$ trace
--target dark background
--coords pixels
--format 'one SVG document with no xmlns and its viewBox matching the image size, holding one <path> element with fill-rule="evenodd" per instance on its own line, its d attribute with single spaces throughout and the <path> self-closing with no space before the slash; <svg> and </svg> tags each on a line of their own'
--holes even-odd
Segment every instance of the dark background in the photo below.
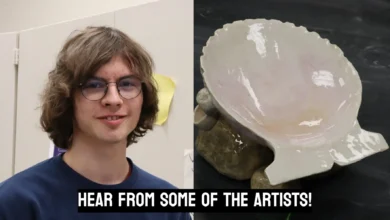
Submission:
<svg viewBox="0 0 390 220">
<path fill-rule="evenodd" d="M 358 119 L 362 127 L 367 130 L 381 133 L 390 144 L 390 0 L 268 0 L 269 1 L 253 0 L 195 0 L 195 28 L 194 55 L 195 95 L 203 86 L 199 65 L 202 48 L 210 36 L 225 23 L 248 18 L 257 18 L 276 19 L 290 22 L 307 27 L 311 31 L 315 31 L 341 48 L 346 56 L 353 64 L 358 71 L 363 84 L 363 97 Z M 305 187 L 313 190 L 313 200 L 314 212 L 310 214 L 291 213 L 290 219 L 331 220 L 390 220 L 390 150 L 365 159 L 359 162 L 344 168 L 333 176 L 303 181 Z M 235 181 L 221 175 L 217 172 L 195 151 L 195 188 L 249 188 L 249 181 Z M 288 213 L 279 213 L 271 214 L 261 213 L 243 214 L 221 213 L 215 214 L 195 213 L 195 220 L 222 219 L 226 220 L 235 219 L 241 220 L 260 219 L 270 220 L 277 219 L 286 220 Z M 196 103 L 194 96 L 194 108 Z"/>
</svg>

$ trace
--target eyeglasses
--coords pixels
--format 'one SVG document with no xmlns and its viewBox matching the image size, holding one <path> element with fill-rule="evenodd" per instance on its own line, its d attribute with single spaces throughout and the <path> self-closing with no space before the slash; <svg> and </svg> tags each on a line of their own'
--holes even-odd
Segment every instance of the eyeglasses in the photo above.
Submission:
<svg viewBox="0 0 390 220">
<path fill-rule="evenodd" d="M 141 93 L 142 89 L 142 81 L 138 78 L 134 76 L 130 76 L 123 78 L 116 82 L 107 82 L 104 80 L 96 77 L 89 79 L 84 83 L 81 83 L 80 85 L 83 96 L 87 99 L 92 101 L 96 101 L 102 99 L 106 94 L 108 90 L 108 85 L 111 83 L 117 84 L 116 85 L 118 92 L 123 98 L 128 99 L 132 99 L 136 97 Z"/>
</svg>

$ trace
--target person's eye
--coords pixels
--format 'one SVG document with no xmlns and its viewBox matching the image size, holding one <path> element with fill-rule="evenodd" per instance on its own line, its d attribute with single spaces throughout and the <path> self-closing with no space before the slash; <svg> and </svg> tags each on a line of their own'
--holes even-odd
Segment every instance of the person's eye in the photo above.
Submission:
<svg viewBox="0 0 390 220">
<path fill-rule="evenodd" d="M 139 83 L 137 79 L 132 79 L 128 78 L 130 79 L 125 79 L 120 81 L 119 86 L 122 87 L 128 87 L 126 88 L 133 87 L 138 87 Z"/>
<path fill-rule="evenodd" d="M 90 80 L 92 81 L 88 81 L 85 85 L 85 88 L 103 88 L 105 87 L 105 83 L 101 82 L 102 81 Z"/>
<path fill-rule="evenodd" d="M 122 87 L 129 87 L 134 85 L 130 82 L 132 81 L 126 80 L 122 81 L 118 84 Z"/>
</svg>

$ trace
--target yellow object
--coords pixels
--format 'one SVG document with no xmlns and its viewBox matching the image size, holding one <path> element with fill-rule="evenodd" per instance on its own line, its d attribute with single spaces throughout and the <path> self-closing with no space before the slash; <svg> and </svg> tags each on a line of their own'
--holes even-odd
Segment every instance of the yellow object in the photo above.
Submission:
<svg viewBox="0 0 390 220">
<path fill-rule="evenodd" d="M 159 101 L 159 110 L 155 124 L 160 125 L 164 124 L 168 118 L 170 107 L 173 97 L 175 89 L 176 86 L 174 81 L 170 78 L 169 77 L 158 74 L 154 74 L 153 76 L 157 84 L 158 95 Z"/>
</svg>

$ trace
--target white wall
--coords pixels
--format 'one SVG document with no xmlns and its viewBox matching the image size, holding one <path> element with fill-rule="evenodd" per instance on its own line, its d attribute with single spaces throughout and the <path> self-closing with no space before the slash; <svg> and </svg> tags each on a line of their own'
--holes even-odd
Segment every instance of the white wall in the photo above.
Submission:
<svg viewBox="0 0 390 220">
<path fill-rule="evenodd" d="M 0 0 L 0 33 L 23 30 L 33 28 L 40 26 L 44 26 L 56 23 L 73 20 L 113 11 L 124 8 L 150 2 L 154 2 L 156 0 L 109 0 L 111 1 L 103 0 Z"/>
<path fill-rule="evenodd" d="M 14 122 L 15 118 L 15 93 L 16 69 L 14 65 L 14 50 L 17 46 L 17 33 L 0 34 L 0 64 L 1 68 L 0 75 L 2 82 L 0 86 L 0 102 L 2 105 L 0 112 L 0 178 L 0 182 L 10 177 L 13 173 L 13 170 L 12 163 L 13 165 L 14 143 L 13 144 L 15 124 Z"/>
</svg>

